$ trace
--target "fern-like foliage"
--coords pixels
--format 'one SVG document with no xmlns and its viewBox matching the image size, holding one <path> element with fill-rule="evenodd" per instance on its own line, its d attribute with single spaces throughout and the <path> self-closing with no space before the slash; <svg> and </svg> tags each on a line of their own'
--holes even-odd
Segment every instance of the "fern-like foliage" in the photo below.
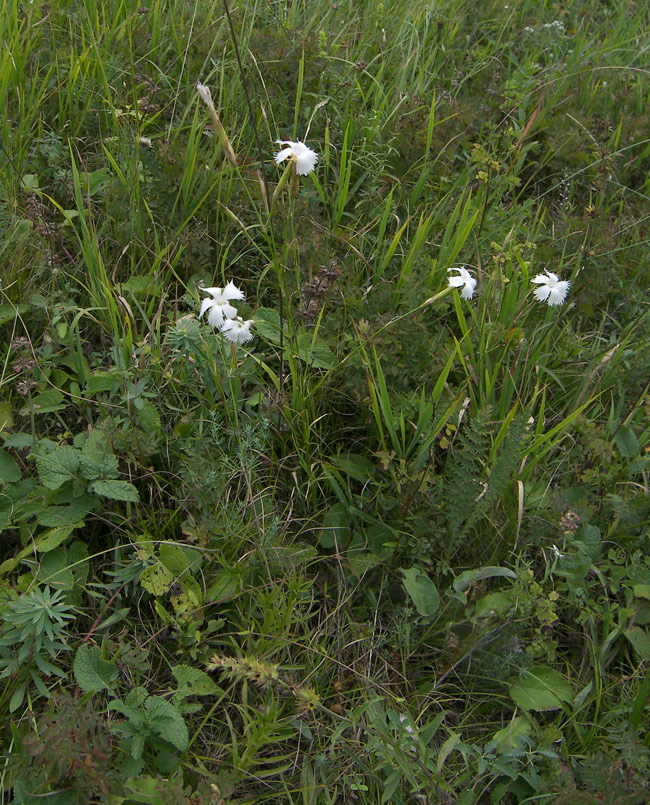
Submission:
<svg viewBox="0 0 650 805">
<path fill-rule="evenodd" d="M 451 555 L 460 547 L 469 533 L 488 512 L 491 507 L 505 492 L 522 455 L 526 430 L 526 417 L 523 413 L 514 418 L 503 440 L 499 452 L 489 466 L 489 455 L 492 445 L 494 426 L 490 419 L 491 409 L 487 407 L 472 418 L 468 427 L 459 437 L 456 448 L 452 448 L 447 465 L 446 479 L 443 485 L 443 502 L 447 531 L 444 541 L 447 554 Z"/>
</svg>

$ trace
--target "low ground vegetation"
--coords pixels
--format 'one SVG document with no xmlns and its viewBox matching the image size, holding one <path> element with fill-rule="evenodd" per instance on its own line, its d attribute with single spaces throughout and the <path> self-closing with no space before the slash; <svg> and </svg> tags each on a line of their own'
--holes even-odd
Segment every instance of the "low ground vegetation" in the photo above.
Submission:
<svg viewBox="0 0 650 805">
<path fill-rule="evenodd" d="M 442 0 L 303 2 L 137 0 L 9 2 L 0 8 L 2 141 L 0 212 L 2 370 L 0 376 L 0 691 L 3 801 L 20 805 L 234 803 L 645 803 L 650 775 L 650 553 L 648 546 L 650 331 L 648 315 L 650 155 L 648 132 L 650 17 L 645 3 Z"/>
</svg>

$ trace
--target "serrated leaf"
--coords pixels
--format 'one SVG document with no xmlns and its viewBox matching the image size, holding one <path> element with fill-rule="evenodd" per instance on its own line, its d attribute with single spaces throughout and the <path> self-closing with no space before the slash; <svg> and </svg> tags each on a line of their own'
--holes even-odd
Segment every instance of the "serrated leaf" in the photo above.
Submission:
<svg viewBox="0 0 650 805">
<path fill-rule="evenodd" d="M 9 435 L 5 442 L 5 446 L 16 449 L 22 449 L 33 446 L 35 441 L 33 435 L 25 433 L 20 432 Z"/>
<path fill-rule="evenodd" d="M 151 729 L 182 752 L 186 750 L 189 742 L 189 735 L 183 717 L 175 706 L 161 697 L 157 696 L 149 696 L 145 702 L 145 708 L 149 715 L 148 724 Z"/>
<path fill-rule="evenodd" d="M 89 488 L 94 493 L 110 499 L 115 500 L 135 503 L 139 502 L 139 494 L 136 487 L 129 482 L 118 480 L 97 480 L 92 482 Z"/>
<path fill-rule="evenodd" d="M 563 701 L 568 703 L 573 700 L 573 690 L 568 680 L 559 671 L 543 666 L 537 666 L 526 671 L 510 685 L 510 694 L 517 705 L 527 710 L 542 711 L 560 709 Z"/>
<path fill-rule="evenodd" d="M 84 394 L 88 396 L 104 392 L 110 392 L 115 382 L 115 378 L 110 372 L 104 371 L 96 371 L 88 379 L 84 388 Z"/>
<path fill-rule="evenodd" d="M 407 570 L 401 568 L 400 570 L 404 577 L 403 582 L 404 587 L 414 604 L 419 614 L 426 617 L 430 617 L 436 614 L 440 605 L 440 596 L 434 583 L 423 570 L 415 567 Z"/>
<path fill-rule="evenodd" d="M 60 445 L 52 452 L 47 454 L 37 453 L 35 457 L 38 474 L 42 484 L 47 488 L 53 490 L 59 489 L 63 484 L 75 478 L 79 465 L 79 451 L 69 445 Z"/>
<path fill-rule="evenodd" d="M 80 473 L 86 480 L 111 479 L 117 478 L 118 472 L 118 461 L 111 451 L 105 434 L 95 429 L 88 436 L 81 451 L 80 460 Z"/>
<path fill-rule="evenodd" d="M 178 688 L 177 694 L 183 697 L 195 695 L 199 696 L 214 695 L 223 692 L 210 676 L 202 670 L 185 665 L 178 665 L 171 668 L 172 673 L 177 680 Z"/>
<path fill-rule="evenodd" d="M 33 400 L 33 406 L 35 414 L 42 414 L 55 412 L 61 410 L 65 407 L 63 403 L 64 395 L 56 389 L 48 389 L 37 395 Z M 22 410 L 29 413 L 30 409 L 26 408 Z"/>
<path fill-rule="evenodd" d="M 141 425 L 147 432 L 156 433 L 161 430 L 161 424 L 160 415 L 157 408 L 152 402 L 147 400 L 143 403 L 142 407 L 137 413 L 137 417 Z"/>
<path fill-rule="evenodd" d="M 0 448 L 0 483 L 12 483 L 21 479 L 22 475 L 17 463 L 13 457 L 8 453 L 4 449 Z"/>
<path fill-rule="evenodd" d="M 118 670 L 115 663 L 105 660 L 101 656 L 101 652 L 99 646 L 90 646 L 84 642 L 76 653 L 73 668 L 76 682 L 85 693 L 106 689 L 111 690 L 118 676 Z"/>
</svg>

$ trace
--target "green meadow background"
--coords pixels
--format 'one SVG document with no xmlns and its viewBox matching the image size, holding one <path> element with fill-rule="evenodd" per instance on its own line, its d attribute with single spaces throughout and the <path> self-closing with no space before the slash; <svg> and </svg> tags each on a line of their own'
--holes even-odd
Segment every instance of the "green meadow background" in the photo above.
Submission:
<svg viewBox="0 0 650 805">
<path fill-rule="evenodd" d="M 635 0 L 393 0 L 184 0 L 7 0 L 0 9 L 0 733 L 2 802 L 22 805 L 290 803 L 295 804 L 646 803 L 650 798 L 650 555 L 648 549 L 650 414 L 649 228 L 650 220 L 650 10 Z M 238 347 L 198 317 L 203 289 L 232 281 L 247 295 L 237 306 L 255 338 Z M 320 156 L 314 172 L 282 187 L 275 140 L 303 141 Z M 572 284 L 563 306 L 535 300 L 533 278 L 547 270 Z M 471 300 L 449 286 L 449 270 L 464 265 L 478 281 Z M 196 82 L 208 85 L 236 163 L 229 156 Z"/>
</svg>

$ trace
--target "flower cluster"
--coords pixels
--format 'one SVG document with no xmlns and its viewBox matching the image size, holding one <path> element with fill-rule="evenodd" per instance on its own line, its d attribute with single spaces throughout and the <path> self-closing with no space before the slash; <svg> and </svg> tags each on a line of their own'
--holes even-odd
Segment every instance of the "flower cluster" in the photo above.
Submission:
<svg viewBox="0 0 650 805">
<path fill-rule="evenodd" d="M 535 298 L 541 302 L 546 302 L 551 306 L 558 306 L 563 304 L 570 288 L 571 281 L 560 281 L 557 275 L 547 270 L 530 280 L 538 286 L 534 291 Z M 461 298 L 472 299 L 477 281 L 463 265 L 462 267 L 448 269 L 448 272 L 459 272 L 448 278 L 449 287 L 461 289 Z"/>
<path fill-rule="evenodd" d="M 201 290 L 210 295 L 202 301 L 199 315 L 199 319 L 207 312 L 208 323 L 216 329 L 220 330 L 227 339 L 235 344 L 243 344 L 254 338 L 249 329 L 254 320 L 244 321 L 238 314 L 237 310 L 230 302 L 244 300 L 244 293 L 230 280 L 223 289 L 219 287 L 202 288 Z"/>
</svg>

